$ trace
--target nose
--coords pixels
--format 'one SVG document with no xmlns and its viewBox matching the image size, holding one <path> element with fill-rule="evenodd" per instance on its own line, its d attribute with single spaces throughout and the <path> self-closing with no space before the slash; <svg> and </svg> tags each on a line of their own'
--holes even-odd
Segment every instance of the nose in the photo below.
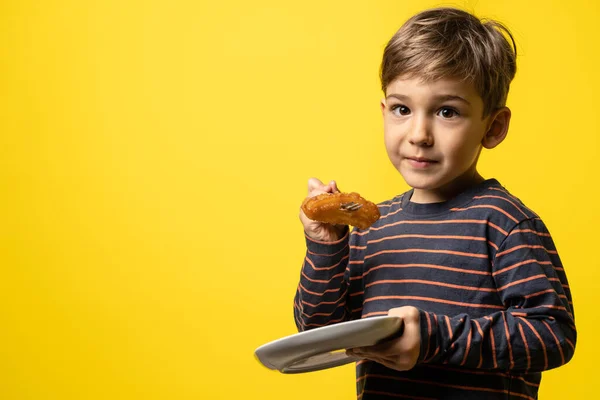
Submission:
<svg viewBox="0 0 600 400">
<path fill-rule="evenodd" d="M 433 135 L 432 135 L 430 123 L 426 116 L 421 116 L 419 117 L 413 118 L 413 124 L 410 130 L 409 137 L 409 142 L 414 145 L 421 146 L 426 146 L 428 147 L 433 145 Z"/>
</svg>

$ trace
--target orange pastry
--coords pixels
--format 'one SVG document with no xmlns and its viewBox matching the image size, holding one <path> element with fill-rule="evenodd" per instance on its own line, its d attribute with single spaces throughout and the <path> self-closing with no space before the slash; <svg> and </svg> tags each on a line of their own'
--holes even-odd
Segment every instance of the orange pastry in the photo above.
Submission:
<svg viewBox="0 0 600 400">
<path fill-rule="evenodd" d="M 325 193 L 305 199 L 301 207 L 307 217 L 315 221 L 332 224 L 351 225 L 363 229 L 367 228 L 380 218 L 380 213 L 377 205 L 363 198 L 357 193 Z"/>
</svg>

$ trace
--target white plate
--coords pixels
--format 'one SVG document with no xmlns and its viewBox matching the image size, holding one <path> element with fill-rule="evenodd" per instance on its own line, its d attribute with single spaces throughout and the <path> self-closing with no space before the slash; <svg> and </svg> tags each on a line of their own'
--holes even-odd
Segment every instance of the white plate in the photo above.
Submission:
<svg viewBox="0 0 600 400">
<path fill-rule="evenodd" d="M 263 345 L 255 350 L 255 356 L 265 367 L 285 373 L 298 373 L 315 371 L 339 366 L 359 360 L 358 358 L 345 355 L 345 349 L 373 345 L 393 336 L 401 331 L 402 322 L 401 318 L 392 316 L 379 316 L 334 324 L 309 330 L 281 338 Z"/>
</svg>

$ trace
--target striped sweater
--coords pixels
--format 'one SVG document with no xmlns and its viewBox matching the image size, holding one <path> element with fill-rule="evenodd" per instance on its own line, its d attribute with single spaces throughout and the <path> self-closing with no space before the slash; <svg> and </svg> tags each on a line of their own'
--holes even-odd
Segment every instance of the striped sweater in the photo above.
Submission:
<svg viewBox="0 0 600 400">
<path fill-rule="evenodd" d="M 359 399 L 536 399 L 542 371 L 558 367 L 569 361 L 575 351 L 576 333 L 571 296 L 566 275 L 550 234 L 541 219 L 495 180 L 491 179 L 444 203 L 420 204 L 410 202 L 412 190 L 379 205 L 381 218 L 367 230 L 354 229 L 339 241 L 332 243 L 318 242 L 306 237 L 307 250 L 294 303 L 295 321 L 300 331 L 344 321 L 387 314 L 389 309 L 409 305 L 420 309 L 421 349 L 417 365 L 411 371 L 399 372 L 366 360 L 357 362 L 357 393 Z"/>
</svg>

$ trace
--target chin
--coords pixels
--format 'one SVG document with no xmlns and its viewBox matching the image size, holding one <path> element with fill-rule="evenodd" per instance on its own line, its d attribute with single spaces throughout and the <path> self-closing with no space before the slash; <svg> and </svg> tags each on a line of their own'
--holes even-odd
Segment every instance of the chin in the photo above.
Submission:
<svg viewBox="0 0 600 400">
<path fill-rule="evenodd" d="M 417 174 L 410 171 L 405 171 L 399 170 L 400 173 L 407 184 L 411 187 L 415 189 L 426 190 L 434 190 L 444 185 L 444 181 L 438 177 L 422 174 Z"/>
<path fill-rule="evenodd" d="M 440 188 L 443 185 L 437 184 L 435 184 L 427 182 L 419 181 L 421 182 L 415 182 L 407 180 L 405 180 L 406 182 L 411 188 L 420 190 L 425 191 L 432 191 Z"/>
</svg>

